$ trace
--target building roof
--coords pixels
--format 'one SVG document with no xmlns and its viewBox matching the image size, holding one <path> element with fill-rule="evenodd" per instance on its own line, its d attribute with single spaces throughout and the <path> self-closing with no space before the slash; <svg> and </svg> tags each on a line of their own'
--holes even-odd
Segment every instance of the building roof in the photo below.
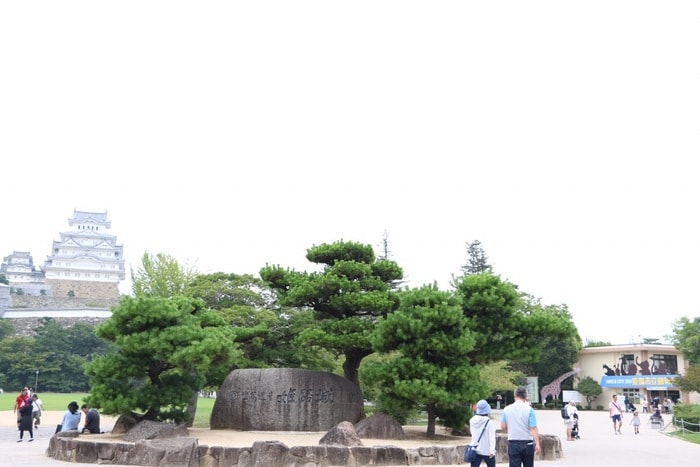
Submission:
<svg viewBox="0 0 700 467">
<path fill-rule="evenodd" d="M 107 211 L 103 212 L 99 212 L 79 211 L 74 209 L 73 219 L 78 220 L 94 220 L 99 222 L 103 222 L 107 220 Z"/>
<path fill-rule="evenodd" d="M 605 346 L 593 347 L 585 347 L 579 352 L 586 354 L 597 353 L 620 352 L 628 352 L 645 350 L 648 351 L 667 351 L 680 352 L 675 346 L 666 344 L 646 344 L 638 343 L 636 344 L 629 344 Z"/>
<path fill-rule="evenodd" d="M 73 218 L 68 218 L 69 226 L 73 226 L 74 224 L 93 223 L 99 224 L 108 230 L 111 226 L 111 222 L 107 220 L 107 211 L 103 212 L 94 212 L 82 211 L 74 210 Z"/>
</svg>

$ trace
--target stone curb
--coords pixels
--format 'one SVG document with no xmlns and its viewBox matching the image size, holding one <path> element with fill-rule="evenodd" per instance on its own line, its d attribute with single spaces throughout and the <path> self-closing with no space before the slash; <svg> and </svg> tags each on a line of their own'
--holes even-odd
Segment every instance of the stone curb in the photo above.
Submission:
<svg viewBox="0 0 700 467">
<path fill-rule="evenodd" d="M 138 441 L 134 443 L 81 440 L 78 432 L 63 432 L 52 437 L 46 455 L 56 460 L 81 463 L 156 466 L 161 465 L 195 467 L 249 467 L 263 465 L 270 467 L 319 466 L 346 466 L 350 467 L 369 466 L 431 465 L 462 465 L 465 445 L 439 447 L 403 448 L 391 445 L 366 447 L 362 446 L 349 447 L 337 445 L 297 446 L 289 447 L 278 441 L 257 441 L 250 447 L 230 447 L 199 445 L 197 439 L 185 437 Z M 554 460 L 562 457 L 561 442 L 557 436 L 541 435 L 543 450 L 538 456 L 538 460 Z M 507 462 L 507 438 L 499 434 L 497 438 L 497 463 Z"/>
</svg>

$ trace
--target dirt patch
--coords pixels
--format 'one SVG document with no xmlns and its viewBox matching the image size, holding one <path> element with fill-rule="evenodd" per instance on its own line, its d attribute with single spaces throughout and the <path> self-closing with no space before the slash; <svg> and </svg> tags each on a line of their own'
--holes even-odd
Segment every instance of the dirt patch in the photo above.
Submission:
<svg viewBox="0 0 700 467">
<path fill-rule="evenodd" d="M 296 446 L 308 446 L 317 445 L 326 432 L 288 432 L 266 431 L 214 430 L 206 428 L 189 428 L 190 436 L 197 439 L 200 445 L 238 447 L 248 447 L 257 441 L 280 441 L 289 447 Z M 468 444 L 470 438 L 450 435 L 444 427 L 436 426 L 436 434 L 432 436 L 426 435 L 426 426 L 403 426 L 406 439 L 400 440 L 372 439 L 362 439 L 363 446 L 381 446 L 392 445 L 404 448 L 413 448 L 429 446 L 444 446 Z M 123 442 L 122 435 L 112 435 L 110 431 L 116 421 L 116 417 L 101 415 L 101 427 L 105 434 L 97 435 L 81 435 L 98 438 L 103 441 L 114 442 Z M 61 422 L 64 411 L 44 411 L 40 430 L 54 430 L 56 425 Z M 0 425 L 5 426 L 16 426 L 15 415 L 10 411 L 2 411 L 0 417 Z"/>
</svg>

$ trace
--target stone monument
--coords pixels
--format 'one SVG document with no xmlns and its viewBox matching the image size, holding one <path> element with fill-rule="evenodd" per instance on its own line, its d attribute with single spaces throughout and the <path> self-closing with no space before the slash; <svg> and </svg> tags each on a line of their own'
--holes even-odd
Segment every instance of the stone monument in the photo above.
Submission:
<svg viewBox="0 0 700 467">
<path fill-rule="evenodd" d="M 289 368 L 270 368 L 268 369 L 241 369 L 232 371 L 227 377 L 217 394 L 210 420 L 210 429 L 230 429 L 276 431 L 326 431 L 344 421 L 355 423 L 363 416 L 363 395 L 357 386 L 345 378 L 331 373 Z"/>
</svg>

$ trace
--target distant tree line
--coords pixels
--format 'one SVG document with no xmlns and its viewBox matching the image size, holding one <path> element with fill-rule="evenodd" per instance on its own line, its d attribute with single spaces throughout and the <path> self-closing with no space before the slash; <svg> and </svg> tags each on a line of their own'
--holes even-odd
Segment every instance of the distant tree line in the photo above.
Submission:
<svg viewBox="0 0 700 467">
<path fill-rule="evenodd" d="M 97 355 L 108 353 L 109 344 L 97 336 L 93 324 L 77 323 L 66 328 L 51 318 L 41 318 L 34 336 L 16 336 L 14 326 L 11 319 L 0 319 L 0 386 L 6 390 L 20 389 L 25 386 L 33 387 L 38 386 L 38 390 L 52 392 L 87 392 L 90 387 L 89 379 L 85 372 L 84 365 Z"/>
</svg>

